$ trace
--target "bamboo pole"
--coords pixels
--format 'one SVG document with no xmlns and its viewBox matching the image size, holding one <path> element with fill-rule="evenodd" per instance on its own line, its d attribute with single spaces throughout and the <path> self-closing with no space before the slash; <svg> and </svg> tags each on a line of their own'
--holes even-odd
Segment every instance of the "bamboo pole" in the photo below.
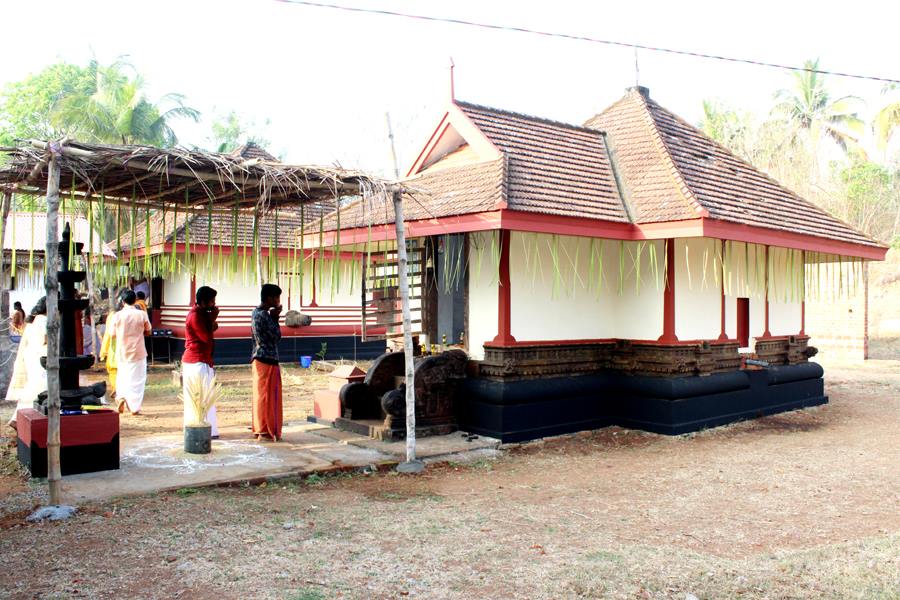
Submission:
<svg viewBox="0 0 900 600">
<path fill-rule="evenodd" d="M 47 231 L 45 268 L 47 308 L 47 357 L 46 362 L 48 393 L 48 423 L 47 438 L 49 495 L 51 505 L 59 505 L 61 501 L 60 430 L 60 385 L 59 362 L 59 334 L 60 322 L 58 316 L 58 232 L 59 190 L 60 169 L 57 154 L 58 150 L 51 145 L 48 167 L 48 177 L 46 198 L 47 204 Z"/>
<path fill-rule="evenodd" d="M 395 228 L 398 251 L 398 270 L 399 288 L 401 300 L 405 363 L 406 393 L 406 462 L 416 466 L 416 435 L 414 363 L 414 352 L 411 328 L 411 319 L 409 299 L 408 262 L 403 216 L 402 195 L 400 189 L 394 189 L 392 193 L 395 218 Z"/>
</svg>

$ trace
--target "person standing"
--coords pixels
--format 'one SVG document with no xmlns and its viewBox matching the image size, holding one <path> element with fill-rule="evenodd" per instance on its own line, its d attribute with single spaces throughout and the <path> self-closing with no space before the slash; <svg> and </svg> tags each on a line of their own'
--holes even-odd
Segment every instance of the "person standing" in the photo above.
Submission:
<svg viewBox="0 0 900 600">
<path fill-rule="evenodd" d="M 282 289 L 275 284 L 264 284 L 261 289 L 261 304 L 252 312 L 251 329 L 253 340 L 253 348 L 251 360 L 253 381 L 252 411 L 252 430 L 258 440 L 267 437 L 275 441 L 280 440 L 282 435 L 282 386 L 278 347 L 281 337 L 279 318 L 282 310 L 281 299 Z"/>
<path fill-rule="evenodd" d="M 108 394 L 110 398 L 115 396 L 117 377 L 117 361 L 116 342 L 113 336 L 116 318 L 122 306 L 121 301 L 115 311 L 111 311 L 107 316 L 101 343 L 99 358 L 104 361 L 108 375 Z"/>
<path fill-rule="evenodd" d="M 47 373 L 40 359 L 47 356 L 47 336 L 46 297 L 41 297 L 36 304 L 27 320 L 17 353 L 13 371 L 13 379 L 10 392 L 17 391 L 17 395 L 14 399 L 18 402 L 8 425 L 16 429 L 17 411 L 27 408 L 31 408 L 40 393 L 47 390 Z"/>
<path fill-rule="evenodd" d="M 21 302 L 17 301 L 14 304 L 14 311 L 11 320 L 11 330 L 10 334 L 13 335 L 21 336 L 24 331 L 26 316 L 22 306 Z"/>
<path fill-rule="evenodd" d="M 214 348 L 214 333 L 218 326 L 216 322 L 219 310 L 215 303 L 217 291 L 209 286 L 203 286 L 196 290 L 195 303 L 188 315 L 185 324 L 185 349 L 182 359 L 182 374 L 183 394 L 186 399 L 189 395 L 189 382 L 200 376 L 206 385 L 210 385 L 215 376 L 213 360 Z M 216 440 L 219 436 L 217 424 L 216 407 L 212 406 L 207 416 L 207 421 L 211 427 L 211 436 Z M 185 424 L 196 420 L 191 403 L 184 402 L 184 420 Z"/>
<path fill-rule="evenodd" d="M 148 313 L 148 305 L 146 299 L 146 294 L 142 291 L 136 291 L 136 298 L 135 307 Z"/>
<path fill-rule="evenodd" d="M 143 402 L 147 376 L 147 354 L 144 337 L 151 334 L 151 326 L 147 313 L 135 307 L 136 295 L 132 290 L 127 290 L 122 293 L 123 308 L 116 315 L 111 334 L 116 341 L 117 379 L 116 383 L 117 405 L 120 414 L 127 407 L 132 414 L 139 414 Z"/>
</svg>

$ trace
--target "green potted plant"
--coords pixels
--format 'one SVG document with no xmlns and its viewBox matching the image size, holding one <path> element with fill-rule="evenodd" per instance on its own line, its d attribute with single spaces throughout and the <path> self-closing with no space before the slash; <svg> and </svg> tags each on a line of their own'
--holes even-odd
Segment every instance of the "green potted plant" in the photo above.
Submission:
<svg viewBox="0 0 900 600">
<path fill-rule="evenodd" d="M 185 421 L 184 434 L 184 452 L 195 454 L 207 454 L 211 452 L 211 426 L 206 420 L 209 411 L 220 398 L 222 394 L 221 385 L 217 384 L 215 376 L 209 379 L 202 376 L 196 376 L 188 380 L 186 386 L 187 394 L 182 393 L 179 397 L 190 409 L 186 412 L 191 416 Z"/>
</svg>

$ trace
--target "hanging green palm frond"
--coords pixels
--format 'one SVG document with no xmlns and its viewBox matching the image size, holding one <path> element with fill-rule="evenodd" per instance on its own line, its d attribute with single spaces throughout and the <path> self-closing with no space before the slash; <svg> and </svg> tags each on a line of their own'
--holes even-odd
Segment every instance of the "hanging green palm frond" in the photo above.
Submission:
<svg viewBox="0 0 900 600">
<path fill-rule="evenodd" d="M 299 243 L 300 255 L 298 268 L 299 278 L 299 283 L 298 287 L 302 298 L 305 280 L 305 233 L 306 229 L 305 225 L 305 205 L 301 203 L 300 210 L 300 238 Z"/>
<path fill-rule="evenodd" d="M 28 275 L 29 279 L 33 277 L 34 271 L 34 248 L 36 244 L 34 223 L 35 221 L 35 212 L 33 209 L 30 214 L 30 236 L 31 244 L 29 245 L 28 266 Z"/>
<path fill-rule="evenodd" d="M 686 273 L 688 281 L 688 286 L 689 290 L 693 290 L 692 279 L 692 274 L 690 264 L 689 245 L 686 241 L 684 244 L 685 254 L 685 261 Z"/>
<path fill-rule="evenodd" d="M 210 200 L 207 209 L 207 241 L 206 245 L 207 251 L 207 273 L 212 271 L 215 242 L 213 238 L 213 230 L 212 226 L 213 222 L 213 205 L 212 200 Z"/>
<path fill-rule="evenodd" d="M 173 224 L 171 236 L 171 254 L 169 264 L 169 275 L 174 274 L 176 270 L 178 261 L 177 257 L 178 235 L 177 237 L 178 208 L 178 204 L 173 202 Z"/>
<path fill-rule="evenodd" d="M 190 234 L 190 226 L 193 215 L 190 209 L 189 196 L 189 189 L 185 189 L 185 215 L 184 232 L 185 238 L 184 267 L 189 275 L 194 275 L 194 263 L 192 253 Z"/>
</svg>

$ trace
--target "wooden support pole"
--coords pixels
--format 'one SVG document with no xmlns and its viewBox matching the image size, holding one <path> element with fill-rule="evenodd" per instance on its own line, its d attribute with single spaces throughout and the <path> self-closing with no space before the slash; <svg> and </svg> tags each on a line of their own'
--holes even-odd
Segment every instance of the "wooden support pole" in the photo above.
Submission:
<svg viewBox="0 0 900 600">
<path fill-rule="evenodd" d="M 720 334 L 718 340 L 721 341 L 726 341 L 728 338 L 726 331 L 726 305 L 725 282 L 725 270 L 724 266 L 725 246 L 725 240 L 720 240 L 720 253 L 722 265 L 721 272 L 720 291 L 721 295 L 720 314 Z"/>
<path fill-rule="evenodd" d="M 676 301 L 675 278 L 675 239 L 670 238 L 665 241 L 666 263 L 665 284 L 664 295 L 663 334 L 657 340 L 661 342 L 674 342 L 678 341 L 676 334 Z"/>
<path fill-rule="evenodd" d="M 11 380 L 13 363 L 12 356 L 12 343 L 7 330 L 11 328 L 10 319 L 10 290 L 4 287 L 0 292 L 0 322 L 6 329 L 0 329 L 0 361 L 2 361 L 2 375 L 0 375 L 0 398 L 5 397 Z M 0 281 L 5 281 L 5 265 L 3 259 L 3 243 L 6 230 L 6 225 L 12 201 L 12 192 L 8 189 L 4 189 L 2 197 L 2 204 L 0 204 Z"/>
<path fill-rule="evenodd" d="M 400 189 L 394 189 L 392 194 L 395 217 L 395 226 L 398 254 L 398 269 L 399 289 L 401 300 L 405 363 L 406 393 L 406 463 L 414 463 L 416 459 L 415 388 L 414 375 L 414 352 L 411 328 L 411 317 L 409 299 L 408 262 L 403 218 L 402 195 Z"/>
<path fill-rule="evenodd" d="M 58 251 L 59 238 L 58 231 L 59 192 L 60 169 L 57 154 L 58 150 L 51 146 L 48 167 L 48 177 L 46 197 L 47 206 L 46 257 L 45 263 L 47 318 L 47 357 L 46 362 L 48 393 L 48 423 L 47 428 L 48 481 L 51 506 L 61 504 L 60 422 L 59 328 L 60 322 L 58 314 L 58 264 L 59 260 Z"/>
<path fill-rule="evenodd" d="M 501 229 L 498 234 L 500 238 L 499 242 L 500 248 L 498 275 L 498 332 L 491 343 L 502 346 L 515 344 L 516 340 L 511 332 L 511 280 L 509 263 L 510 259 L 510 253 L 511 231 Z"/>
<path fill-rule="evenodd" d="M 770 308 L 769 303 L 770 277 L 770 269 L 769 262 L 770 250 L 769 246 L 765 246 L 765 283 L 764 290 L 765 297 L 764 312 L 764 331 L 761 337 L 763 338 L 767 338 L 771 337 L 769 321 L 769 312 Z"/>
</svg>

